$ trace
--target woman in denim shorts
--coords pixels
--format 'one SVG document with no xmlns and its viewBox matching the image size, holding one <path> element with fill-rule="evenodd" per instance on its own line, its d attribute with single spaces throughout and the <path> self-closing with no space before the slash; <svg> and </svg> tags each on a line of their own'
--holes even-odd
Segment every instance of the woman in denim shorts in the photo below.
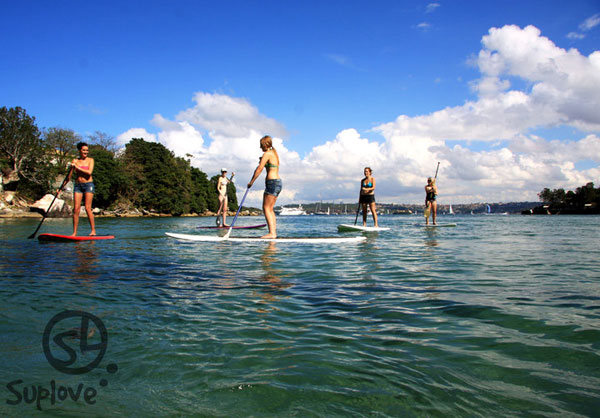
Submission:
<svg viewBox="0 0 600 418">
<path fill-rule="evenodd" d="M 73 236 L 77 235 L 80 211 L 82 200 L 84 200 L 85 209 L 87 214 L 91 229 L 90 236 L 96 236 L 94 216 L 92 210 L 92 202 L 94 194 L 94 185 L 92 175 L 94 167 L 94 159 L 87 156 L 89 153 L 88 143 L 80 142 L 76 145 L 79 152 L 79 157 L 73 160 L 71 168 L 68 177 L 68 181 L 70 181 L 73 173 L 75 177 L 74 196 L 73 231 Z"/>
<path fill-rule="evenodd" d="M 279 169 L 280 161 L 277 152 L 272 145 L 272 138 L 269 136 L 264 136 L 260 141 L 260 147 L 263 152 L 263 154 L 251 180 L 246 187 L 251 188 L 253 183 L 260 175 L 263 169 L 266 168 L 266 180 L 265 189 L 263 197 L 263 210 L 268 227 L 269 233 L 261 238 L 277 238 L 276 227 L 276 218 L 274 208 L 277 198 L 282 189 L 282 181 L 279 175 Z"/>
</svg>

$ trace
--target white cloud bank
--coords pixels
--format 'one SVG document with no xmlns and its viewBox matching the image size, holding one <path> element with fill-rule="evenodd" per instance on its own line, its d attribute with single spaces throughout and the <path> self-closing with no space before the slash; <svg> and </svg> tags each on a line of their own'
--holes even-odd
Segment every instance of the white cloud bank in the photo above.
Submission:
<svg viewBox="0 0 600 418">
<path fill-rule="evenodd" d="M 152 122 L 160 131 L 155 135 L 140 129 L 132 129 L 119 136 L 118 140 L 125 144 L 132 136 L 160 142 L 180 156 L 193 155 L 192 163 L 210 175 L 216 174 L 223 165 L 236 172 L 238 191 L 242 193 L 261 153 L 257 143 L 264 134 L 270 134 L 280 155 L 284 190 L 277 203 L 324 200 L 354 202 L 357 197 L 359 180 L 364 166 L 372 166 L 377 182 L 377 199 L 382 202 L 413 203 L 423 201 L 424 179 L 434 173 L 437 162 L 441 162 L 439 178 L 440 199 L 446 203 L 537 200 L 537 193 L 544 187 L 573 189 L 589 181 L 599 182 L 600 168 L 600 50 L 584 57 L 576 49 L 566 50 L 558 47 L 533 26 L 522 28 L 509 25 L 492 29 L 482 39 L 482 49 L 473 61 L 482 76 L 470 84 L 478 99 L 413 118 L 402 114 L 396 120 L 376 126 L 372 131 L 383 136 L 383 143 L 363 137 L 353 128 L 345 129 L 333 139 L 315 147 L 304 158 L 284 145 L 286 130 L 282 124 L 262 114 L 247 100 L 219 94 L 196 93 L 194 106 L 179 113 L 173 122 L 155 114 Z M 561 126 L 577 128 L 579 137 L 567 141 L 546 139 L 531 133 L 537 128 L 553 128 Z M 248 197 L 248 204 L 260 205 L 263 189 L 257 184 Z M 488 143 L 487 150 L 475 151 L 471 146 L 475 141 Z M 577 169 L 578 162 L 586 162 L 587 169 Z M 519 89 L 511 88 L 514 82 L 527 87 Z"/>
</svg>

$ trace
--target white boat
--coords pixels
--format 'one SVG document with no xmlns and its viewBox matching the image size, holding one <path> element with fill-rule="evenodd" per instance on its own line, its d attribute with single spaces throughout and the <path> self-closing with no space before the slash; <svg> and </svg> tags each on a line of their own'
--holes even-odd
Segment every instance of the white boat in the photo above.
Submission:
<svg viewBox="0 0 600 418">
<path fill-rule="evenodd" d="M 297 208 L 289 207 L 282 207 L 277 213 L 278 215 L 283 216 L 293 216 L 306 215 L 306 213 L 300 204 Z"/>
<path fill-rule="evenodd" d="M 455 214 L 452 208 L 452 206 L 450 203 L 449 208 L 449 214 L 451 215 L 455 215 Z"/>
</svg>

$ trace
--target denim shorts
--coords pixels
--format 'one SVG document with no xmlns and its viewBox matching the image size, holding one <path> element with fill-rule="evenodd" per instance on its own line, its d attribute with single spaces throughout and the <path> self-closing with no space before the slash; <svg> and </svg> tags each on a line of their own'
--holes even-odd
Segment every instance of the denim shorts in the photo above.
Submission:
<svg viewBox="0 0 600 418">
<path fill-rule="evenodd" d="M 94 184 L 93 182 L 89 182 L 79 183 L 76 182 L 74 188 L 74 193 L 83 193 L 81 194 L 88 193 L 94 193 Z"/>
<path fill-rule="evenodd" d="M 276 197 L 278 196 L 282 189 L 282 180 L 280 179 L 267 179 L 266 182 L 264 194 L 272 195 Z"/>
</svg>

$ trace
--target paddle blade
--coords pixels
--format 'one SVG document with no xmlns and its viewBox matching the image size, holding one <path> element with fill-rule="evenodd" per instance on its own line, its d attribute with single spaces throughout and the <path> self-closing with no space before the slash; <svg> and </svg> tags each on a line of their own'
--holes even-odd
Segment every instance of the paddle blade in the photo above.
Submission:
<svg viewBox="0 0 600 418">
<path fill-rule="evenodd" d="M 427 207 L 424 212 L 424 217 L 427 218 L 430 216 L 430 211 L 431 213 L 430 207 Z"/>
</svg>

